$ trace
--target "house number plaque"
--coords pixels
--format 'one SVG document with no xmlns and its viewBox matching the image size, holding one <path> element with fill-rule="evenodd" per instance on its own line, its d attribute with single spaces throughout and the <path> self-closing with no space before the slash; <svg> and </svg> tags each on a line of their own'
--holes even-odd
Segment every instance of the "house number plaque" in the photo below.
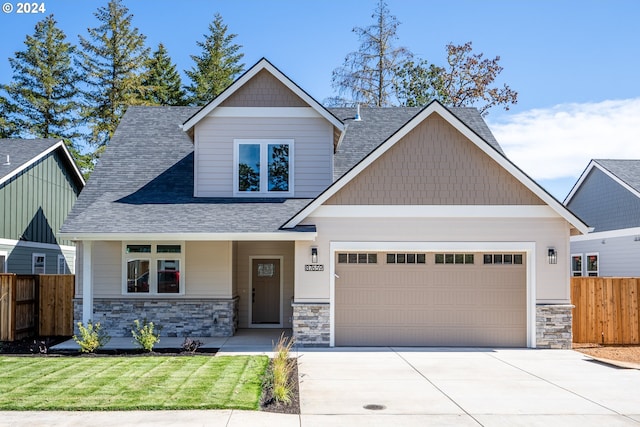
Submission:
<svg viewBox="0 0 640 427">
<path fill-rule="evenodd" d="M 324 265 L 320 264 L 309 264 L 305 265 L 305 271 L 324 271 Z"/>
</svg>

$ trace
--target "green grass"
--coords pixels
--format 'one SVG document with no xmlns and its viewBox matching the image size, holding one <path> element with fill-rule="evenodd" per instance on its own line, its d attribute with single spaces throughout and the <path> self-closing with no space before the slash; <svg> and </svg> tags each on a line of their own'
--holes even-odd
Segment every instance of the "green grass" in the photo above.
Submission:
<svg viewBox="0 0 640 427">
<path fill-rule="evenodd" d="M 225 356 L 217 357 L 205 356 L 171 357 L 0 357 L 0 410 L 149 410 L 172 409 L 258 409 L 262 388 L 262 382 L 269 362 L 267 356 Z"/>
</svg>

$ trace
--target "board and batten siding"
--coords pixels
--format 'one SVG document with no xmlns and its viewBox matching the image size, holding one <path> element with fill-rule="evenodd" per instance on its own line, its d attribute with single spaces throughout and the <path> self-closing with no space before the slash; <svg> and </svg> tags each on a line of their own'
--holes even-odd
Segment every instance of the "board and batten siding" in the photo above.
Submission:
<svg viewBox="0 0 640 427">
<path fill-rule="evenodd" d="M 234 139 L 290 139 L 294 140 L 293 179 L 293 197 L 314 198 L 332 183 L 333 128 L 324 118 L 264 118 L 208 117 L 195 127 L 195 196 L 200 197 L 233 197 L 234 181 Z"/>
<path fill-rule="evenodd" d="M 26 169 L 20 172 L 4 183 L 0 187 L 0 238 L 52 244 L 67 245 L 72 246 L 73 242 L 66 240 L 58 240 L 56 235 L 76 200 L 80 190 L 69 172 L 67 167 L 57 149 Z"/>
</svg>

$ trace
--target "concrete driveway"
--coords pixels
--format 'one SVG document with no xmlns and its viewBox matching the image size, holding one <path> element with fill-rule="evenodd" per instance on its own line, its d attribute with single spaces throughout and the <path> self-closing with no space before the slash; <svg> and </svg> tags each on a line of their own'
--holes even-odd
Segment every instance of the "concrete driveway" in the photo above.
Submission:
<svg viewBox="0 0 640 427">
<path fill-rule="evenodd" d="M 301 426 L 359 425 L 374 426 L 380 425 L 523 426 L 640 426 L 640 371 L 613 367 L 592 361 L 578 352 L 557 350 L 510 349 L 412 349 L 402 348 L 353 349 L 307 350 L 299 354 L 301 409 Z"/>
</svg>

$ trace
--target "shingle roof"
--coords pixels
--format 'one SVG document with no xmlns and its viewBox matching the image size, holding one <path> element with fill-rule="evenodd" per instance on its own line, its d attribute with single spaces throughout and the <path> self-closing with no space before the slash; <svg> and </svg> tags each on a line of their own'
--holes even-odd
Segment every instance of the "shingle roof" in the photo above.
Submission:
<svg viewBox="0 0 640 427">
<path fill-rule="evenodd" d="M 640 192 L 640 160 L 627 160 L 605 159 L 594 159 L 594 161 L 609 171 L 635 190 Z"/>
<path fill-rule="evenodd" d="M 121 121 L 109 145 L 63 226 L 61 232 L 70 234 L 95 233 L 262 233 L 279 232 L 281 226 L 309 203 L 312 199 L 232 199 L 194 197 L 194 149 L 192 140 L 179 126 L 200 109 L 193 107 L 130 107 Z M 340 176 L 396 131 L 420 110 L 416 108 L 386 108 L 382 109 L 361 109 L 362 122 L 349 122 L 345 137 L 335 157 L 336 178 Z M 500 152 L 500 148 L 476 109 L 452 109 L 454 113 Z M 352 117 L 356 109 L 332 109 L 331 112 L 341 119 Z"/>
<path fill-rule="evenodd" d="M 123 118 L 108 147 L 61 230 L 64 233 L 215 233 L 276 232 L 282 223 L 310 201 L 306 199 L 276 200 L 272 199 L 255 199 L 247 200 L 193 197 L 193 144 L 188 136 L 178 126 L 199 109 L 188 107 L 130 107 Z"/>
<path fill-rule="evenodd" d="M 338 179 L 378 146 L 386 140 L 423 109 L 418 107 L 392 107 L 390 108 L 360 108 L 360 121 L 353 120 L 356 114 L 356 108 L 329 108 L 331 112 L 347 124 L 346 134 L 334 157 L 334 179 Z M 500 153 L 505 155 L 498 143 L 479 113 L 476 108 L 448 108 L 452 113 Z"/>
<path fill-rule="evenodd" d="M 13 174 L 16 170 L 59 142 L 61 140 L 53 139 L 0 139 L 0 180 L 3 178 Z M 7 164 L 7 156 L 9 156 L 9 164 Z"/>
</svg>

